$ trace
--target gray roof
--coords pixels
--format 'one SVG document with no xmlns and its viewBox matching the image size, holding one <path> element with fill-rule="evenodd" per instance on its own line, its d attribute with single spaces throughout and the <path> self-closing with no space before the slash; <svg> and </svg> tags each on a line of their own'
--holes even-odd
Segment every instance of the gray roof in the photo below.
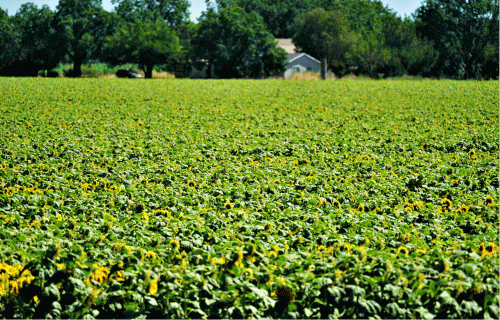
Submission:
<svg viewBox="0 0 500 320">
<path fill-rule="evenodd" d="M 305 56 L 314 61 L 318 63 L 322 63 L 320 61 L 309 55 L 305 53 L 288 53 L 288 63 L 290 63 L 296 59 L 297 59 L 302 56 Z"/>
<path fill-rule="evenodd" d="M 303 53 L 288 53 L 288 61 L 292 61 L 293 60 L 297 57 L 301 55 Z"/>
</svg>

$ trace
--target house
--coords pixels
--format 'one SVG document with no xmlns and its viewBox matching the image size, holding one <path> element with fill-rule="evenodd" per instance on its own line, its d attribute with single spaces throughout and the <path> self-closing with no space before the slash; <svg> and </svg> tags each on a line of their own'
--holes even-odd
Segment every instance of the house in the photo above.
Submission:
<svg viewBox="0 0 500 320">
<path fill-rule="evenodd" d="M 320 72 L 321 68 L 321 63 L 320 61 L 305 53 L 288 53 L 288 62 L 284 76 L 285 79 L 289 78 L 293 73 L 297 72 L 312 71 L 316 72 Z"/>
<path fill-rule="evenodd" d="M 284 76 L 285 79 L 289 78 L 293 73 L 298 72 L 311 71 L 320 72 L 321 68 L 321 62 L 313 57 L 305 53 L 296 52 L 297 50 L 291 39 L 276 39 L 278 47 L 284 48 L 288 55 L 288 62 Z"/>
</svg>

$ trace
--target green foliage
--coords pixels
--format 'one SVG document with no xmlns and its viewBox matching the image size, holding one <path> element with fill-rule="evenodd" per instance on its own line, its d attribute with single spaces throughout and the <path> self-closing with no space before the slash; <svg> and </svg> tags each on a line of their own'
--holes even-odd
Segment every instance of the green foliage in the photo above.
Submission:
<svg viewBox="0 0 500 320">
<path fill-rule="evenodd" d="M 165 21 L 169 27 L 175 30 L 189 20 L 189 2 L 186 0 L 112 0 L 112 3 L 116 5 L 115 12 L 126 22 L 134 22 L 138 20 L 144 21 L 148 20 L 152 21 L 161 20 Z"/>
<path fill-rule="evenodd" d="M 140 81 L 125 79 L 80 79 L 21 78 L 0 80 L 2 107 L 0 114 L 0 318 L 260 318 L 370 318 L 455 319 L 498 318 L 499 286 L 498 81 L 332 81 L 316 82 L 229 80 L 205 81 L 186 80 Z"/>
<path fill-rule="evenodd" d="M 16 55 L 19 49 L 19 37 L 18 32 L 15 28 L 12 22 L 12 19 L 8 16 L 7 12 L 0 8 L 0 73 L 5 68 L 10 66 L 14 63 L 16 59 Z"/>
<path fill-rule="evenodd" d="M 379 37 L 384 31 L 386 18 L 397 15 L 395 13 L 383 5 L 380 1 L 366 0 L 352 0 L 330 1 L 326 0 L 325 9 L 332 10 L 340 10 L 349 17 L 350 25 L 350 29 L 355 32 L 359 36 L 366 36 L 369 34 L 373 34 Z"/>
<path fill-rule="evenodd" d="M 320 59 L 327 59 L 327 63 L 332 66 L 335 71 L 343 70 L 349 62 L 351 51 L 355 46 L 357 40 L 355 34 L 349 30 L 349 22 L 344 14 L 339 11 L 326 12 L 323 8 L 319 8 L 299 16 L 292 27 L 294 34 L 292 39 L 296 47 L 300 48 L 300 50 Z"/>
<path fill-rule="evenodd" d="M 417 11 L 416 16 L 417 28 L 419 37 L 429 39 L 439 53 L 439 59 L 433 70 L 434 74 L 440 76 L 449 76 L 457 78 L 479 78 L 484 75 L 498 78 L 498 72 L 499 8 L 499 0 L 462 1 L 456 0 L 427 0 Z M 495 54 L 487 53 L 491 49 Z"/>
<path fill-rule="evenodd" d="M 64 56 L 65 52 L 59 46 L 58 38 L 52 25 L 54 14 L 48 6 L 44 6 L 40 9 L 32 3 L 22 4 L 20 9 L 13 18 L 13 22 L 20 36 L 19 50 L 16 63 L 16 68 L 21 69 L 17 72 L 23 75 L 36 76 L 39 70 L 50 70 L 55 67 Z"/>
<path fill-rule="evenodd" d="M 287 59 L 286 52 L 277 46 L 273 37 L 266 29 L 262 19 L 256 12 L 246 13 L 242 8 L 234 6 L 221 9 L 217 13 L 212 9 L 208 10 L 200 19 L 195 37 L 191 40 L 192 50 L 192 56 L 194 60 L 207 60 L 209 64 L 214 66 L 217 76 L 223 78 L 240 78 L 244 77 L 257 78 L 266 77 L 272 75 L 280 75 L 285 69 Z"/>
<path fill-rule="evenodd" d="M 310 0 L 215 0 L 216 3 L 219 10 L 234 5 L 239 6 L 249 13 L 254 11 L 258 13 L 263 19 L 268 31 L 272 33 L 275 38 L 291 38 L 293 35 L 292 25 L 295 19 L 302 14 L 312 10 L 318 7 L 318 1 Z"/>
<path fill-rule="evenodd" d="M 385 42 L 387 46 L 391 51 L 391 60 L 385 68 L 382 68 L 387 75 L 400 74 L 404 73 L 411 75 L 422 75 L 430 76 L 431 70 L 435 65 L 439 54 L 433 47 L 431 42 L 425 39 L 418 39 L 416 32 L 416 25 L 414 21 L 407 18 L 403 20 L 392 16 L 387 16 L 384 22 L 384 26 Z"/>
<path fill-rule="evenodd" d="M 371 77 L 376 77 L 376 70 L 388 64 L 391 58 L 391 51 L 385 44 L 385 40 L 384 38 L 373 33 L 374 34 L 368 34 L 361 36 L 356 43 L 352 51 L 352 60 L 354 65 L 360 68 L 360 72 L 367 74 Z"/>
<path fill-rule="evenodd" d="M 81 65 L 89 59 L 97 57 L 106 38 L 113 31 L 113 25 L 116 21 L 116 17 L 102 9 L 101 0 L 60 0 L 58 5 L 54 23 L 55 23 L 58 36 L 66 52 L 73 61 L 74 67 L 73 72 L 73 76 L 78 77 L 81 75 Z"/>
<path fill-rule="evenodd" d="M 137 20 L 136 22 L 126 23 L 111 36 L 107 40 L 103 47 L 102 54 L 103 59 L 115 65 L 126 63 L 133 63 L 141 65 L 145 72 L 146 78 L 151 78 L 154 64 L 165 64 L 166 60 L 178 58 L 181 51 L 181 47 L 177 36 L 162 19 L 154 22 Z"/>
<path fill-rule="evenodd" d="M 391 10 L 378 1 L 366 0 L 357 0 L 353 1 L 337 1 L 327 6 L 332 10 L 340 10 L 349 17 L 349 29 L 357 35 L 356 43 L 349 57 L 350 65 L 355 68 L 355 72 L 368 75 L 376 78 L 380 76 L 398 76 L 404 74 L 409 74 L 413 75 L 422 74 L 428 75 L 430 69 L 436 62 L 437 54 L 432 48 L 430 44 L 417 39 L 414 22 L 409 19 L 401 19 Z M 343 73 L 352 72 L 344 68 Z"/>
</svg>

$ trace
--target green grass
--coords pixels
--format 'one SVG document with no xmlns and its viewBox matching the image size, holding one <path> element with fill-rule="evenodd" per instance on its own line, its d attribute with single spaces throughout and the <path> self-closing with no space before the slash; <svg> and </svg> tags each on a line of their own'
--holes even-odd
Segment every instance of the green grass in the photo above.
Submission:
<svg viewBox="0 0 500 320">
<path fill-rule="evenodd" d="M 498 81 L 326 81 L 178 80 L 132 81 L 128 79 L 82 79 L 0 78 L 0 221 L 0 316 L 6 318 L 133 318 L 267 318 L 499 318 Z"/>
</svg>

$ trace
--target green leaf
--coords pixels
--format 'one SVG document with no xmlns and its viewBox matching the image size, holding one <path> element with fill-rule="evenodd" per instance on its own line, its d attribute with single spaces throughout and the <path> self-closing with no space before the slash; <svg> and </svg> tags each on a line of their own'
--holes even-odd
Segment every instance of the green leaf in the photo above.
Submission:
<svg viewBox="0 0 500 320">
<path fill-rule="evenodd" d="M 310 318 L 313 314 L 314 312 L 310 309 L 308 308 L 304 308 L 304 313 L 306 317 L 306 318 Z"/>
<path fill-rule="evenodd" d="M 127 301 L 129 302 L 125 302 L 123 306 L 125 310 L 129 312 L 134 311 L 138 309 L 138 306 L 133 302 Z"/>
<path fill-rule="evenodd" d="M 146 296 L 145 295 L 144 300 L 147 302 L 151 305 L 154 306 L 158 306 L 158 304 L 155 298 L 150 296 Z"/>
</svg>

